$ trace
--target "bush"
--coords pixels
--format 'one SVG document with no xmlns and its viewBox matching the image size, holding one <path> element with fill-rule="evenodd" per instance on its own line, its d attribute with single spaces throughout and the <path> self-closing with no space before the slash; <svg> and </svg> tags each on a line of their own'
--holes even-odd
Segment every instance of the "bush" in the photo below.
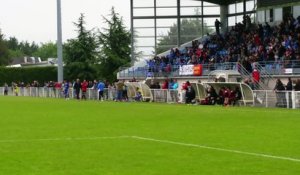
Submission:
<svg viewBox="0 0 300 175">
<path fill-rule="evenodd" d="M 9 84 L 9 86 L 11 82 L 24 82 L 25 84 L 30 83 L 31 83 L 35 80 L 39 82 L 42 86 L 44 82 L 51 81 L 56 81 L 57 79 L 57 68 L 55 67 L 46 67 L 26 68 L 12 68 L 0 67 L 0 86 L 3 86 L 5 82 Z"/>
</svg>

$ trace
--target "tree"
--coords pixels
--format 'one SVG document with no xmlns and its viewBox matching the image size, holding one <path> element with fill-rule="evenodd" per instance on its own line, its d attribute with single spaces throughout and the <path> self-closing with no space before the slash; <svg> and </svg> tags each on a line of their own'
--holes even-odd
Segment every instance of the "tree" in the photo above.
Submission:
<svg viewBox="0 0 300 175">
<path fill-rule="evenodd" d="M 49 42 L 47 43 L 45 43 L 40 46 L 37 51 L 33 53 L 33 56 L 38 57 L 39 57 L 43 60 L 47 59 L 48 58 L 57 58 L 57 45 L 55 43 Z"/>
<path fill-rule="evenodd" d="M 129 66 L 131 59 L 130 55 L 131 53 L 131 34 L 126 28 L 124 24 L 123 19 L 119 17 L 119 14 L 115 12 L 114 7 L 112 7 L 110 17 L 110 19 L 103 17 L 105 23 L 107 23 L 108 27 L 103 29 L 104 31 L 100 33 L 99 37 L 100 47 L 101 48 L 99 60 L 100 60 L 100 76 L 104 77 L 110 81 L 116 80 L 116 74 L 121 66 Z"/>
<path fill-rule="evenodd" d="M 9 50 L 9 58 L 15 58 L 27 56 L 36 56 L 33 54 L 39 50 L 39 46 L 34 42 L 30 43 L 27 41 L 25 41 L 19 42 L 17 38 L 15 37 L 11 37 L 7 40 L 5 40 L 5 43 L 7 47 Z"/>
<path fill-rule="evenodd" d="M 198 19 L 182 19 L 181 22 L 181 31 L 180 29 L 181 36 L 180 41 L 181 39 L 181 44 L 191 41 L 203 35 L 204 34 L 212 32 L 212 29 L 208 28 L 205 22 L 204 25 L 203 23 L 204 29 L 202 32 L 202 21 Z M 173 26 L 171 26 L 169 31 L 167 35 L 163 36 L 162 35 L 160 40 L 159 38 L 158 46 L 156 50 L 156 53 L 161 53 L 167 51 L 172 46 L 176 47 L 177 45 L 178 26 L 177 24 L 173 24 Z"/>
<path fill-rule="evenodd" d="M 36 52 L 38 50 L 39 46 L 34 42 L 30 43 L 27 41 L 23 42 L 22 41 L 19 45 L 19 48 L 24 55 L 27 56 L 32 56 L 34 52 Z"/>
<path fill-rule="evenodd" d="M 78 34 L 77 38 L 68 40 L 64 47 L 65 54 L 64 57 L 66 64 L 69 64 L 73 62 L 80 62 L 82 63 L 87 62 L 91 64 L 93 64 L 97 62 L 97 53 L 96 55 L 97 44 L 95 39 L 96 37 L 92 32 L 92 31 L 87 30 L 85 26 L 85 17 L 82 13 L 78 20 L 78 23 L 74 23 L 77 29 Z"/>
<path fill-rule="evenodd" d="M 7 44 L 8 49 L 13 50 L 15 51 L 20 49 L 19 44 L 19 42 L 17 38 L 15 37 L 10 37 L 9 40 L 6 41 L 6 46 Z"/>
<path fill-rule="evenodd" d="M 85 26 L 85 17 L 82 13 L 78 20 L 78 23 L 74 23 L 77 29 L 78 34 L 77 38 L 68 40 L 66 44 L 64 46 L 64 61 L 66 64 L 66 73 L 68 78 L 73 79 L 77 78 L 84 79 L 90 79 L 94 78 L 90 75 L 95 74 L 95 71 L 93 69 L 93 65 L 97 63 L 97 43 L 95 39 L 96 37 L 92 32 L 92 31 L 87 30 Z"/>
<path fill-rule="evenodd" d="M 3 65 L 8 65 L 10 61 L 9 56 L 9 51 L 4 41 L 4 36 L 1 31 L 0 29 L 0 66 Z"/>
</svg>

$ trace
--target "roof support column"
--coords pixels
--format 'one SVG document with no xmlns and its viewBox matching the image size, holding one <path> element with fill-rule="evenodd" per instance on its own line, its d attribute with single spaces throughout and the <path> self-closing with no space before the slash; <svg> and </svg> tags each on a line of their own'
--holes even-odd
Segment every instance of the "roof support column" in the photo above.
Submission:
<svg viewBox="0 0 300 175">
<path fill-rule="evenodd" d="M 178 29 L 177 33 L 178 31 L 177 38 L 177 46 L 180 47 L 181 43 L 181 19 L 180 15 L 181 17 L 181 12 L 180 7 L 181 9 L 180 5 L 181 7 L 181 3 L 180 1 L 182 0 L 177 0 L 177 31 Z"/>
<path fill-rule="evenodd" d="M 134 16 L 133 11 L 133 6 L 134 8 L 133 2 L 134 4 L 133 0 L 130 0 L 130 9 L 131 19 L 130 17 L 131 24 L 130 28 L 131 32 L 131 66 L 133 66 L 135 62 L 135 51 L 134 34 L 135 36 L 134 29 L 134 25 L 133 14 Z"/>
<path fill-rule="evenodd" d="M 220 12 L 221 28 L 221 33 L 223 34 L 227 32 L 228 26 L 228 6 L 226 5 L 221 5 L 220 8 Z"/>
<path fill-rule="evenodd" d="M 246 16 L 247 7 L 246 0 L 243 0 L 243 16 Z"/>
</svg>

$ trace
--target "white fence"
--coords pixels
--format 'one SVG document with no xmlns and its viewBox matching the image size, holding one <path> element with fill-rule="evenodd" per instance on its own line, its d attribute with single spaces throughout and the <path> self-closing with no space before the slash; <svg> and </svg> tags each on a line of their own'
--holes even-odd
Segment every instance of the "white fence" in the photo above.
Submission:
<svg viewBox="0 0 300 175">
<path fill-rule="evenodd" d="M 17 89 L 17 90 L 10 87 L 8 89 L 7 95 L 10 96 L 27 96 L 32 97 L 51 98 L 63 98 L 65 97 L 64 93 L 62 89 L 58 89 L 45 87 L 21 87 Z M 86 96 L 87 100 L 95 100 L 99 99 L 99 94 L 97 89 L 87 89 Z M 104 96 L 104 100 L 114 100 L 116 96 L 116 91 L 113 87 L 112 89 L 105 89 L 103 94 Z M 70 89 L 69 90 L 69 97 L 71 98 L 75 98 L 76 96 L 75 92 L 72 88 Z M 5 94 L 5 89 L 4 87 L 0 87 L 0 96 L 6 95 Z M 80 93 L 80 98 L 82 95 L 82 93 Z"/>
<path fill-rule="evenodd" d="M 271 107 L 290 108 L 294 108 L 292 109 L 300 108 L 300 91 L 277 91 L 279 92 L 271 91 L 254 91 L 254 97 L 255 101 L 254 106 L 265 107 Z"/>
<path fill-rule="evenodd" d="M 254 91 L 254 102 L 253 106 L 260 107 L 273 108 L 277 107 L 284 108 L 290 108 L 295 109 L 300 108 L 300 91 L 282 91 L 278 92 L 272 91 Z M 63 90 L 52 88 L 42 87 L 38 88 L 34 87 L 29 87 L 19 88 L 17 91 L 9 86 L 7 94 L 9 96 L 25 96 L 47 98 L 64 98 Z M 185 91 L 169 90 L 155 89 L 151 89 L 152 98 L 151 100 L 152 102 L 171 103 L 185 103 Z M 104 89 L 104 100 L 112 101 L 112 100 L 116 99 L 116 91 L 114 88 Z M 88 89 L 85 97 L 89 100 L 95 100 L 99 99 L 99 92 L 95 89 Z M 69 91 L 69 98 L 75 98 L 75 94 L 72 88 Z M 0 86 L 0 96 L 6 95 L 4 93 L 5 88 Z"/>
</svg>

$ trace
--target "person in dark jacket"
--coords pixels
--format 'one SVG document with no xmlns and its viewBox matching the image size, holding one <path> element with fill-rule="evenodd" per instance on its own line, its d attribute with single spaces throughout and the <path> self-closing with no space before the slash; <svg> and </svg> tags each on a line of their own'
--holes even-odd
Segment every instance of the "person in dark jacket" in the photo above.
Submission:
<svg viewBox="0 0 300 175">
<path fill-rule="evenodd" d="M 81 84 L 79 79 L 77 79 L 74 85 L 74 87 L 76 98 L 77 99 L 79 100 L 80 98 L 79 93 L 80 95 Z"/>
<path fill-rule="evenodd" d="M 286 103 L 285 94 L 285 89 L 284 85 L 280 79 L 277 79 L 276 84 L 274 88 L 275 94 L 276 92 L 277 101 L 276 106 L 279 107 L 286 107 Z"/>
<path fill-rule="evenodd" d="M 220 35 L 220 29 L 221 23 L 217 18 L 215 21 L 215 27 L 217 35 Z"/>
<path fill-rule="evenodd" d="M 296 91 L 300 91 L 300 79 L 298 79 L 295 83 L 294 90 Z"/>
<path fill-rule="evenodd" d="M 192 86 L 188 80 L 186 83 L 187 87 L 186 92 L 186 104 L 192 104 L 193 100 L 194 100 L 196 95 L 195 92 L 194 88 Z"/>
<path fill-rule="evenodd" d="M 293 83 L 291 79 L 292 78 L 288 78 L 288 82 L 286 86 L 286 91 L 289 91 L 287 92 L 288 94 L 288 107 L 291 108 L 292 108 L 292 92 L 290 91 L 293 91 Z"/>
</svg>

